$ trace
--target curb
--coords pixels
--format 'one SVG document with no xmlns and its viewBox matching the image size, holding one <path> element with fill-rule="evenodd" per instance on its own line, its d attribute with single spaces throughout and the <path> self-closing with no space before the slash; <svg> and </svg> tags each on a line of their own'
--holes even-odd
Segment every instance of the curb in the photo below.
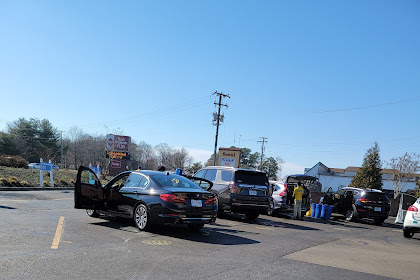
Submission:
<svg viewBox="0 0 420 280">
<path fill-rule="evenodd" d="M 44 188 L 38 187 L 29 187 L 25 188 L 13 187 L 0 187 L 0 192 L 3 191 L 55 191 L 70 190 L 74 190 L 74 187 L 60 187 L 54 188 L 48 187 Z"/>
</svg>

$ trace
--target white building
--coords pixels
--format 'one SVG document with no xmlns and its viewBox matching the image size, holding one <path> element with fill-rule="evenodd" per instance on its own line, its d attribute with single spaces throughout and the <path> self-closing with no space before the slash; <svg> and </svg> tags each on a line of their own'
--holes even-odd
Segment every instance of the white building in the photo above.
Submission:
<svg viewBox="0 0 420 280">
<path fill-rule="evenodd" d="M 305 174 L 312 176 L 317 177 L 319 181 L 322 185 L 322 191 L 327 191 L 330 186 L 335 191 L 343 187 L 347 187 L 360 168 L 361 167 L 348 167 L 344 169 L 336 168 L 330 168 L 319 161 L 316 165 L 311 168 L 305 168 Z M 392 175 L 395 171 L 390 169 L 382 169 L 382 181 L 383 185 L 382 188 L 386 190 L 393 190 L 393 184 L 390 179 Z M 402 190 L 402 192 L 406 192 L 408 190 L 413 190 L 416 188 L 416 184 L 414 178 L 408 181 Z"/>
</svg>

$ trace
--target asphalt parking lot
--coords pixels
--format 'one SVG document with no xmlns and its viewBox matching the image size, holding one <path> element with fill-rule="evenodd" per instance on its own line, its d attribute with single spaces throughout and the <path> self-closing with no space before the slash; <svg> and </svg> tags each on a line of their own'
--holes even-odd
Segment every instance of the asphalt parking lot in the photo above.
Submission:
<svg viewBox="0 0 420 280">
<path fill-rule="evenodd" d="M 287 216 L 277 217 L 262 216 L 253 222 L 246 221 L 242 215 L 228 215 L 197 232 L 188 231 L 183 225 L 158 227 L 151 232 L 139 232 L 129 220 L 92 218 L 87 216 L 84 210 L 73 209 L 73 191 L 0 191 L 0 279 L 220 279 L 416 279 L 420 273 L 418 254 L 420 247 L 420 234 L 410 239 L 403 238 L 401 226 L 393 224 L 393 220 L 389 218 L 383 226 L 376 226 L 368 221 L 347 223 L 337 215 L 328 221 L 310 218 L 303 221 L 290 220 Z"/>
</svg>

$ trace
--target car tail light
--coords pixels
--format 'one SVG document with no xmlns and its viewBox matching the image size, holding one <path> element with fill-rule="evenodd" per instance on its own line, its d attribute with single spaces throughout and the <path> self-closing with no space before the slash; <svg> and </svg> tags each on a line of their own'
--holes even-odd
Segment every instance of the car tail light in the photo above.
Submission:
<svg viewBox="0 0 420 280">
<path fill-rule="evenodd" d="M 232 183 L 230 184 L 229 185 L 229 192 L 232 193 L 240 193 L 241 191 L 239 187 L 234 184 L 236 183 Z"/>
<path fill-rule="evenodd" d="M 418 212 L 418 208 L 413 205 L 411 205 L 408 209 L 408 211 L 414 212 Z"/>
<path fill-rule="evenodd" d="M 281 191 L 279 195 L 281 196 L 285 195 L 285 194 L 287 191 L 287 184 L 284 184 L 284 188 L 283 191 Z"/>
<path fill-rule="evenodd" d="M 208 205 L 213 205 L 218 204 L 218 200 L 216 196 L 213 197 L 208 199 L 207 199 L 205 204 Z"/>
<path fill-rule="evenodd" d="M 363 203 L 372 202 L 371 200 L 365 198 L 361 198 L 359 199 L 358 200 L 358 201 Z"/>
<path fill-rule="evenodd" d="M 160 194 L 160 198 L 164 201 L 172 203 L 179 203 L 186 204 L 186 200 L 184 198 L 177 196 L 173 194 Z"/>
</svg>

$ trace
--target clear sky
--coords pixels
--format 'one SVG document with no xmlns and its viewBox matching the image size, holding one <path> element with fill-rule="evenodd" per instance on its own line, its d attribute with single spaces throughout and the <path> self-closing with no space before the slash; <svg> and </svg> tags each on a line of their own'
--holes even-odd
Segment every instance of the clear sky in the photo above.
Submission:
<svg viewBox="0 0 420 280">
<path fill-rule="evenodd" d="M 377 140 L 383 162 L 407 152 L 420 152 L 420 1 L 279 1 L 197 1 L 8 1 L 0 0 L 0 130 L 5 130 L 7 124 L 20 118 L 47 119 L 65 135 L 74 125 L 92 135 L 114 133 L 132 136 L 132 141 L 153 144 L 166 143 L 176 148 L 185 147 L 196 160 L 204 162 L 213 152 L 216 129 L 211 122 L 216 91 L 231 95 L 222 101 L 230 106 L 224 110 L 225 120 L 219 131 L 219 147 L 237 146 L 250 148 L 254 152 L 261 151 L 260 137 L 268 137 L 266 156 L 281 157 L 285 162 L 282 175 L 298 173 L 320 161 L 329 167 L 342 168 L 361 165 L 366 152 Z"/>
</svg>

